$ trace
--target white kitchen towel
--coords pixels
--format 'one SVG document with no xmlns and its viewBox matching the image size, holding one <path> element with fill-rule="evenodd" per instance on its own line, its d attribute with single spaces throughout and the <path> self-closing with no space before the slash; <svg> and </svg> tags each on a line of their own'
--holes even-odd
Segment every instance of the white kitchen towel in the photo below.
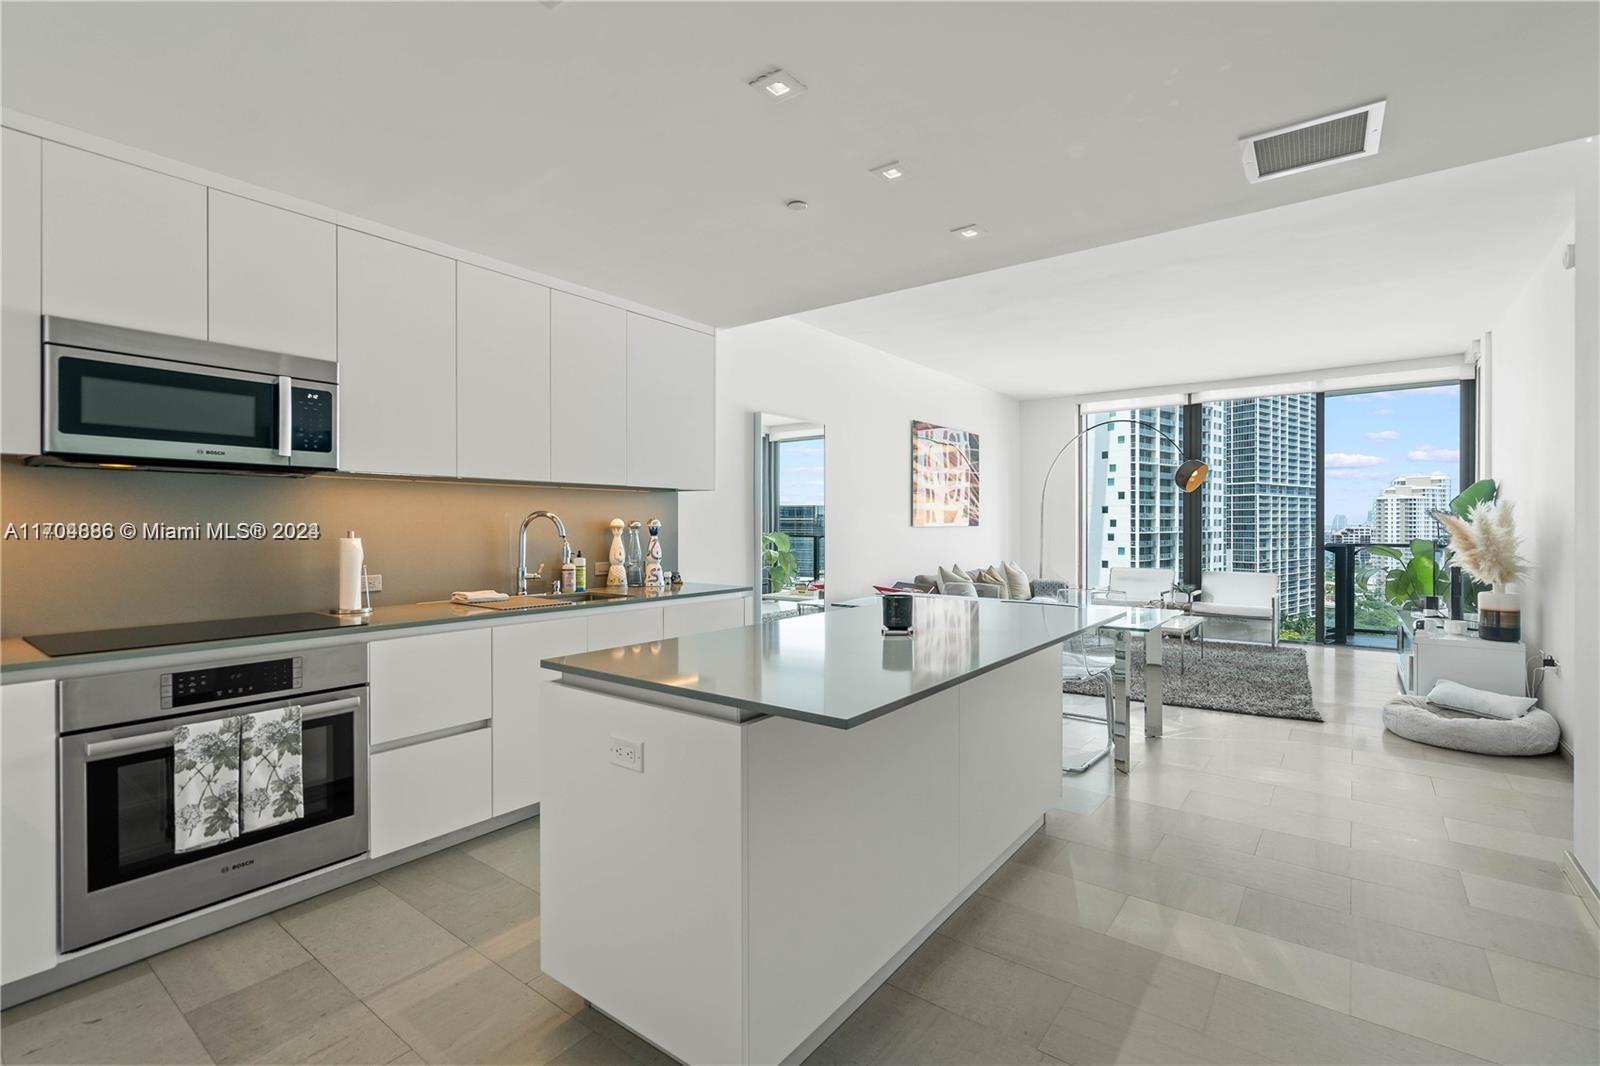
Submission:
<svg viewBox="0 0 1600 1066">
<path fill-rule="evenodd" d="M 182 853 L 226 843 L 239 835 L 239 788 L 241 718 L 231 717 L 176 727 L 174 731 L 174 851 Z"/>
<path fill-rule="evenodd" d="M 300 706 L 291 706 L 259 712 L 243 717 L 242 742 L 243 751 L 241 813 L 244 832 L 250 832 L 301 818 L 304 814 L 304 794 L 302 776 L 302 731 Z"/>
</svg>

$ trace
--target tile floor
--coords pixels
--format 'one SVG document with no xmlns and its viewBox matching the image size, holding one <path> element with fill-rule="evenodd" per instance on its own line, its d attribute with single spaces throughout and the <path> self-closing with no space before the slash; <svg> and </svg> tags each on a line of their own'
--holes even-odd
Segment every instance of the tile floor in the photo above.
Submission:
<svg viewBox="0 0 1600 1066">
<path fill-rule="evenodd" d="M 1570 773 L 1560 759 L 1502 760 L 1437 751 L 1383 734 L 1376 709 L 1392 690 L 1392 657 L 1378 652 L 1311 649 L 1310 668 L 1323 724 L 1167 708 L 1167 736 L 1157 743 L 1135 736 L 1133 775 L 1113 776 L 1108 763 L 1067 779 L 1045 826 L 809 1059 L 814 1066 L 838 1063 L 1593 1063 L 1600 1060 L 1600 935 L 1559 870 L 1573 815 Z M 7 1062 L 185 1063 L 633 1063 L 665 1060 L 539 970 L 538 821 L 500 831 L 14 1009 L 0 1016 L 0 1058 Z M 1067 746 L 1096 747 L 1103 729 L 1070 723 Z"/>
</svg>

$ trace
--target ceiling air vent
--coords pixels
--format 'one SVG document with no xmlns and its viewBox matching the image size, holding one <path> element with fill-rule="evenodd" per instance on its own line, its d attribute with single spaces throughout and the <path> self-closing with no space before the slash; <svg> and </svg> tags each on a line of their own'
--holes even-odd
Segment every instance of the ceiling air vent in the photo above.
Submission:
<svg viewBox="0 0 1600 1066">
<path fill-rule="evenodd" d="M 1378 152 L 1386 100 L 1247 137 L 1240 140 L 1246 177 L 1252 183 L 1297 173 L 1374 154 Z"/>
</svg>

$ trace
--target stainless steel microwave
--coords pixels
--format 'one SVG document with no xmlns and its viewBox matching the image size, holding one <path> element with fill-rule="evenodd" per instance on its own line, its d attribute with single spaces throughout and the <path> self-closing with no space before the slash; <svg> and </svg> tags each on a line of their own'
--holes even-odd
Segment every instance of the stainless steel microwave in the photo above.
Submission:
<svg viewBox="0 0 1600 1066">
<path fill-rule="evenodd" d="M 43 320 L 43 452 L 48 456 L 91 463 L 236 468 L 285 473 L 307 473 L 338 468 L 338 393 L 336 364 L 328 361 L 48 316 Z"/>
</svg>

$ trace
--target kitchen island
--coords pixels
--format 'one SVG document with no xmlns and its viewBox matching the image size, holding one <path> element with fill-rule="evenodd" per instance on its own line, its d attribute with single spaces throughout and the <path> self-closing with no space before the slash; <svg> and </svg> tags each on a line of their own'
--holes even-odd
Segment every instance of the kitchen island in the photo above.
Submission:
<svg viewBox="0 0 1600 1066">
<path fill-rule="evenodd" d="M 912 636 L 884 636 L 876 600 L 762 624 L 545 660 L 562 677 L 541 707 L 541 924 L 543 969 L 603 1011 L 684 1062 L 773 1063 L 803 1059 L 1038 827 L 1060 791 L 1061 641 L 1120 617 L 1120 608 L 918 597 Z"/>
</svg>

